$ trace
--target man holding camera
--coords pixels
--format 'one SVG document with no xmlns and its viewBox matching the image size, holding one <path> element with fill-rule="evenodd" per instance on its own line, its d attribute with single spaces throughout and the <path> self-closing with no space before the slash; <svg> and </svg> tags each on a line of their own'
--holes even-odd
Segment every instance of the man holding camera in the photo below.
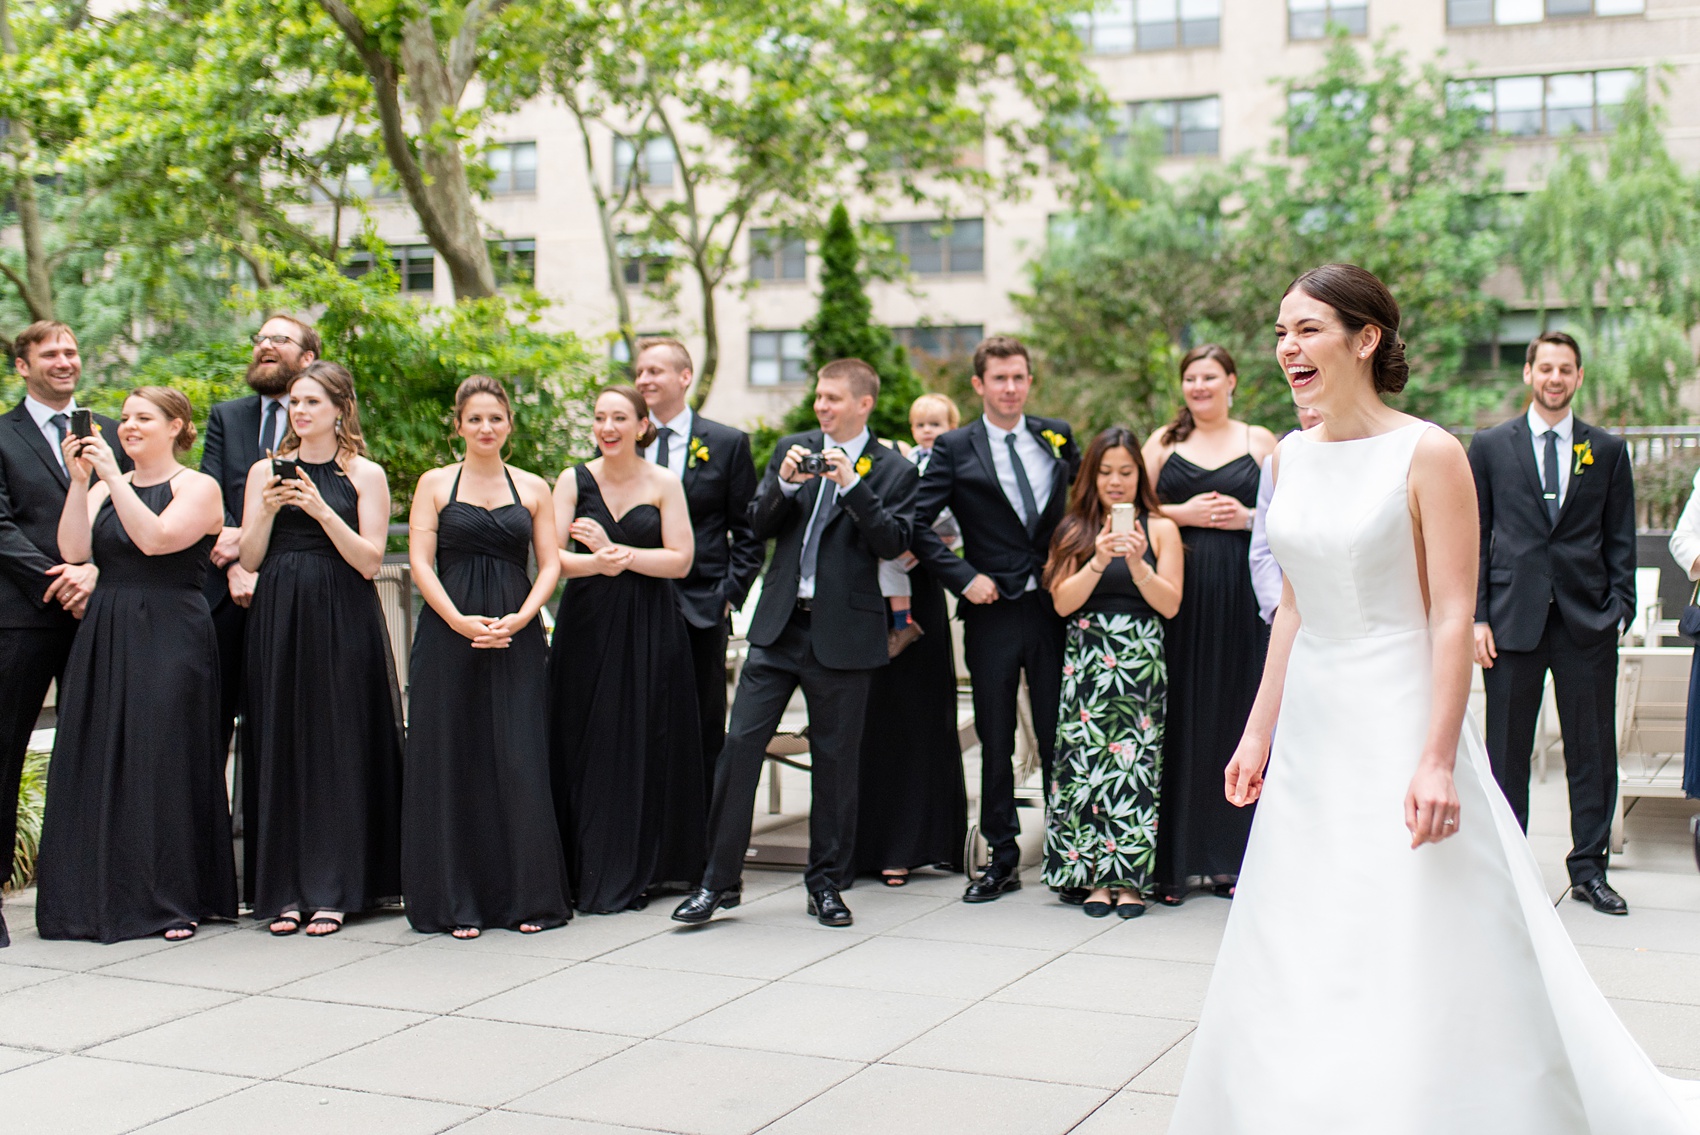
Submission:
<svg viewBox="0 0 1700 1135">
<path fill-rule="evenodd" d="M 117 423 L 77 407 L 74 394 L 83 369 L 74 332 L 63 322 L 37 321 L 24 330 L 12 344 L 16 369 L 26 386 L 25 399 L 0 420 L 0 845 L 5 878 L 10 878 L 15 850 L 18 795 L 28 742 L 51 682 L 62 673 L 81 614 L 98 576 L 95 566 L 63 564 L 57 545 L 58 524 L 70 482 L 60 447 L 68 432 L 101 429 L 111 441 L 117 438 Z M 4 920 L 0 917 L 0 946 L 8 943 Z M 130 470 L 131 460 L 119 450 L 120 468 Z"/>
<path fill-rule="evenodd" d="M 812 785 L 809 856 L 805 874 L 809 914 L 828 926 L 849 926 L 853 918 L 840 893 L 852 883 L 858 803 L 859 752 L 871 673 L 888 662 L 886 605 L 878 583 L 879 560 L 896 558 L 909 548 L 917 476 L 914 465 L 873 438 L 866 426 L 881 385 L 876 371 L 860 359 L 830 362 L 819 372 L 814 407 L 821 428 L 781 439 L 750 511 L 756 540 L 778 540 L 749 633 L 750 651 L 741 676 L 711 796 L 709 861 L 701 886 L 674 911 L 675 921 L 705 923 L 717 909 L 736 907 L 741 900 L 741 873 L 749 841 L 756 789 L 768 743 L 793 692 L 801 685 L 808 706 Z"/>
</svg>

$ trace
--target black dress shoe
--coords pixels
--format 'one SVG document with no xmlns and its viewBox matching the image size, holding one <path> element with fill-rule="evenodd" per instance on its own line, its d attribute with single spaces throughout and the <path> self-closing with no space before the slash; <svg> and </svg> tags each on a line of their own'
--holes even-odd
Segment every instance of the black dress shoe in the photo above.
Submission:
<svg viewBox="0 0 1700 1135">
<path fill-rule="evenodd" d="M 1602 876 L 1585 882 L 1572 885 L 1571 894 L 1575 900 L 1589 903 L 1599 912 L 1611 915 L 1628 915 L 1628 908 L 1626 902 L 1606 881 Z"/>
<path fill-rule="evenodd" d="M 1055 889 L 1060 902 L 1066 905 L 1074 905 L 1079 906 L 1085 903 L 1090 892 L 1088 888 L 1076 888 L 1067 887 Z"/>
<path fill-rule="evenodd" d="M 993 901 L 1006 893 L 1020 889 L 1021 883 L 1014 869 L 994 864 L 966 888 L 963 901 L 969 903 L 979 903 Z"/>
<path fill-rule="evenodd" d="M 822 925 L 830 927 L 846 927 L 852 924 L 852 913 L 842 899 L 839 891 L 833 888 L 824 888 L 819 890 L 809 892 L 807 907 L 807 914 L 815 917 Z"/>
<path fill-rule="evenodd" d="M 699 888 L 690 894 L 675 910 L 671 916 L 673 920 L 691 924 L 699 924 L 709 921 L 716 909 L 732 909 L 741 904 L 741 887 L 722 890 Z"/>
</svg>

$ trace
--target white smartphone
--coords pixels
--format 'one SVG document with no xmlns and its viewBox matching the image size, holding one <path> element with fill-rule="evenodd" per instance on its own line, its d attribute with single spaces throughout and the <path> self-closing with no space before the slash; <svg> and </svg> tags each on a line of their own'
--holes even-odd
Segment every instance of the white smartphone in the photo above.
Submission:
<svg viewBox="0 0 1700 1135">
<path fill-rule="evenodd" d="M 1135 519 L 1134 506 L 1130 503 L 1117 503 L 1112 506 L 1111 515 L 1111 534 L 1130 534 L 1134 531 Z"/>
</svg>

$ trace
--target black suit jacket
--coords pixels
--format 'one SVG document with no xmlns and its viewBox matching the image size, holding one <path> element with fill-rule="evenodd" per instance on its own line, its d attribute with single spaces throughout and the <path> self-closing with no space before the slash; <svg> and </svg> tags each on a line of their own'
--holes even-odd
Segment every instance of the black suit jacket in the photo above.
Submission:
<svg viewBox="0 0 1700 1135">
<path fill-rule="evenodd" d="M 1526 414 L 1474 436 L 1469 453 L 1479 499 L 1481 542 L 1476 621 L 1490 624 L 1498 650 L 1528 651 L 1540 643 L 1551 602 L 1556 602 L 1570 632 L 1580 641 L 1612 637 L 1635 615 L 1636 538 L 1633 481 L 1628 449 L 1621 440 L 1576 418 L 1572 445 L 1591 449 L 1592 463 L 1578 466 L 1579 452 L 1560 453 L 1560 459 L 1571 462 L 1570 483 L 1555 526 L 1549 523 Z"/>
<path fill-rule="evenodd" d="M 1068 493 L 1082 458 L 1067 422 L 1028 415 L 1024 422 L 1043 447 L 1053 453 L 1051 490 L 1035 533 L 1030 539 L 998 480 L 986 424 L 981 418 L 939 437 L 917 493 L 914 551 L 924 564 L 960 596 L 978 573 L 988 575 L 1004 598 L 1020 597 L 1030 577 L 1041 575 L 1054 530 L 1066 512 Z M 945 508 L 950 508 L 962 532 L 963 555 L 959 557 L 946 547 L 931 526 Z"/>
<path fill-rule="evenodd" d="M 726 605 L 741 607 L 761 569 L 764 557 L 764 544 L 753 536 L 749 507 L 758 485 L 748 436 L 743 432 L 692 413 L 692 435 L 687 441 L 686 465 L 682 479 L 695 538 L 695 557 L 690 574 L 678 583 L 681 610 L 692 627 L 705 628 L 724 623 Z M 692 455 L 706 449 L 709 457 L 699 461 Z"/>
<path fill-rule="evenodd" d="M 871 437 L 863 454 L 870 462 L 857 485 L 839 497 L 837 511 L 821 535 L 812 607 L 811 642 L 816 658 L 827 668 L 845 670 L 873 669 L 887 664 L 888 615 L 877 577 L 879 560 L 897 558 L 910 546 L 917 475 L 915 467 L 900 454 Z M 792 616 L 798 593 L 802 545 L 824 478 L 812 478 L 790 497 L 780 488 L 779 469 L 790 446 L 800 444 L 813 453 L 823 449 L 823 432 L 818 429 L 780 439 L 749 513 L 757 540 L 778 540 L 748 636 L 754 645 L 770 646 L 778 639 Z"/>
<path fill-rule="evenodd" d="M 200 470 L 218 481 L 223 496 L 226 527 L 240 527 L 242 520 L 247 479 L 251 466 L 260 459 L 261 397 L 255 394 L 213 405 L 207 420 Z M 203 593 L 211 606 L 229 596 L 226 571 L 209 566 Z M 280 421 L 277 434 L 281 438 L 287 423 Z"/>
<path fill-rule="evenodd" d="M 0 418 L 0 628 L 72 628 L 76 621 L 57 604 L 42 603 L 42 597 L 53 580 L 45 571 L 62 561 L 57 544 L 57 529 L 70 482 L 41 431 L 22 402 Z M 102 415 L 94 415 L 109 443 L 115 447 L 120 467 L 128 471 L 133 465 L 116 443 L 116 422 Z"/>
</svg>

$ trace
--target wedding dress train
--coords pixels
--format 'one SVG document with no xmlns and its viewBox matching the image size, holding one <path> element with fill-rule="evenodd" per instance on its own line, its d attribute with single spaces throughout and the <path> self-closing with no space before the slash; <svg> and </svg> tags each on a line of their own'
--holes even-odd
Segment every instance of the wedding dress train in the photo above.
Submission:
<svg viewBox="0 0 1700 1135">
<path fill-rule="evenodd" d="M 1275 743 L 1237 891 L 1170 1129 L 1174 1135 L 1687 1135 L 1700 1131 L 1699 1085 L 1664 1077 L 1644 1055 L 1596 987 L 1558 918 L 1529 845 L 1495 783 L 1479 732 L 1468 719 L 1459 740 L 1455 779 L 1462 810 L 1458 834 L 1412 851 L 1402 806 L 1430 720 L 1431 646 L 1407 495 L 1407 469 L 1427 423 L 1415 423 L 1381 436 L 1328 444 L 1297 434 L 1281 443 L 1278 487 L 1268 515 L 1268 538 L 1294 588 L 1303 623 L 1291 652 Z"/>
</svg>

